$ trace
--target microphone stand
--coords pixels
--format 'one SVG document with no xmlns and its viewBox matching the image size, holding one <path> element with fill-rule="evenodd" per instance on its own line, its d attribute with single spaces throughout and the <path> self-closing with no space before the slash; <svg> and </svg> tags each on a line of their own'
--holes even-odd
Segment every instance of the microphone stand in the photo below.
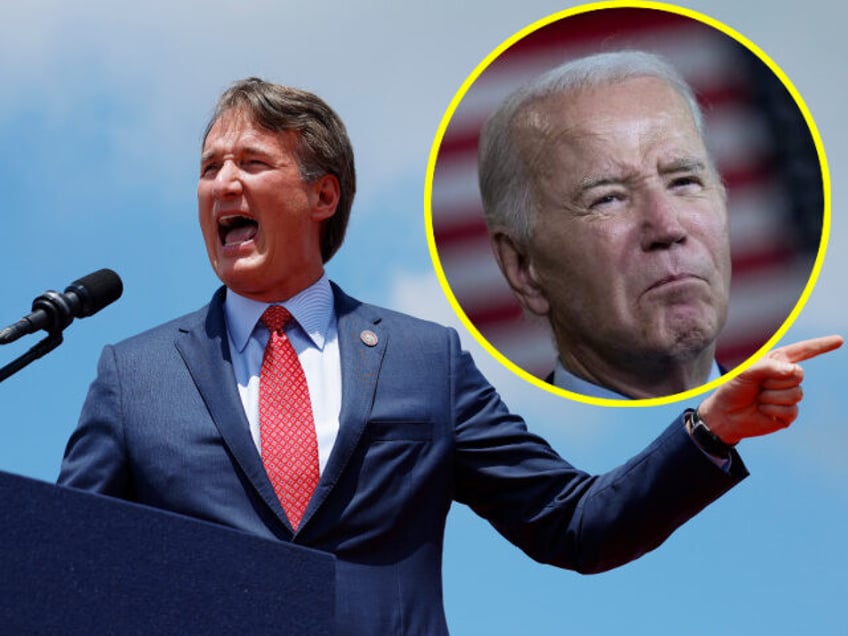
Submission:
<svg viewBox="0 0 848 636">
<path fill-rule="evenodd" d="M 62 329 L 49 333 L 47 337 L 40 341 L 26 352 L 5 366 L 0 371 L 0 382 L 5 380 L 34 361 L 42 357 L 60 345 L 63 341 Z"/>
</svg>

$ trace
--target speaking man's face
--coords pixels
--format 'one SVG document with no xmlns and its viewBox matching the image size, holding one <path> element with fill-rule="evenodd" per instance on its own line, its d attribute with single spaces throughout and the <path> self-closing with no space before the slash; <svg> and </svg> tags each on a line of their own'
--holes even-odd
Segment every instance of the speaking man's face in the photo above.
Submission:
<svg viewBox="0 0 848 636">
<path fill-rule="evenodd" d="M 550 317 L 562 358 L 579 360 L 577 368 L 597 365 L 647 367 L 651 360 L 670 358 L 683 361 L 706 353 L 712 359 L 714 342 L 726 319 L 730 277 L 730 261 L 725 192 L 684 99 L 662 80 L 645 77 L 543 99 L 525 113 L 517 125 L 522 156 L 532 178 L 538 211 L 528 251 L 528 276 L 540 293 L 526 302 L 531 311 Z"/>
<path fill-rule="evenodd" d="M 337 179 L 329 174 L 310 183 L 301 177 L 297 154 L 298 135 L 294 132 L 272 132 L 257 126 L 240 110 L 225 111 L 212 127 L 202 149 L 200 176 L 197 190 L 199 220 L 209 258 L 215 272 L 228 288 L 244 296 L 266 302 L 285 300 L 317 280 L 323 271 L 320 247 L 321 223 L 334 213 L 339 193 Z"/>
</svg>

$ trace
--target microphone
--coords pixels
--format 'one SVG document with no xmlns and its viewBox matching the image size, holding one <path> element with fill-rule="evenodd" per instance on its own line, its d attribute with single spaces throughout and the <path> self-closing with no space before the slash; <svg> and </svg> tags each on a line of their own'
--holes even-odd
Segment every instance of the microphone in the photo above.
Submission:
<svg viewBox="0 0 848 636">
<path fill-rule="evenodd" d="M 62 331 L 77 317 L 86 317 L 92 315 L 119 298 L 123 291 L 123 285 L 119 276 L 111 269 L 101 269 L 79 279 L 70 284 L 62 294 L 50 289 L 34 299 L 32 306 L 32 312 L 17 322 L 0 331 L 0 344 L 7 344 L 27 334 L 43 329 L 52 334 Z"/>
</svg>

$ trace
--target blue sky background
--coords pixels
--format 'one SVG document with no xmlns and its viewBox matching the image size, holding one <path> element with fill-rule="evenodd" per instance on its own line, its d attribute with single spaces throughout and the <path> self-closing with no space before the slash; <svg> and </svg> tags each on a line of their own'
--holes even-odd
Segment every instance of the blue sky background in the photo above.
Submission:
<svg viewBox="0 0 848 636">
<path fill-rule="evenodd" d="M 461 327 L 438 287 L 424 238 L 423 188 L 428 151 L 442 116 L 460 83 L 491 50 L 520 28 L 569 5 L 544 0 L 410 3 L 155 1 L 144 2 L 38 0 L 6 5 L 0 28 L 0 188 L 4 210 L 0 323 L 9 324 L 27 312 L 34 296 L 105 266 L 120 272 L 125 284 L 124 298 L 97 316 L 73 323 L 61 348 L 0 385 L 0 470 L 53 481 L 103 344 L 111 343 L 205 304 L 217 286 L 197 229 L 195 193 L 200 135 L 216 96 L 233 80 L 252 74 L 316 91 L 346 120 L 357 154 L 359 188 L 347 244 L 328 268 L 332 278 L 357 297 L 458 326 L 465 344 L 508 403 L 569 460 L 591 471 L 607 470 L 648 444 L 685 405 L 640 409 L 611 409 L 573 403 L 540 392 L 498 365 Z M 449 520 L 444 561 L 446 608 L 454 634 L 583 634 L 848 633 L 845 609 L 848 514 L 848 442 L 841 394 L 848 372 L 848 351 L 807 363 L 806 399 L 800 420 L 790 431 L 743 443 L 741 452 L 753 476 L 679 531 L 661 549 L 615 572 L 586 577 L 533 563 L 462 506 L 455 506 Z M 771 2 L 767 11 L 723 0 L 685 3 L 731 26 L 755 42 L 785 71 L 807 103 L 824 141 L 833 181 L 832 243 L 818 285 L 786 341 L 844 330 L 848 228 L 845 218 L 848 141 L 844 131 L 846 41 L 836 3 Z M 36 342 L 31 338 L 4 349 L 3 364 Z"/>
</svg>

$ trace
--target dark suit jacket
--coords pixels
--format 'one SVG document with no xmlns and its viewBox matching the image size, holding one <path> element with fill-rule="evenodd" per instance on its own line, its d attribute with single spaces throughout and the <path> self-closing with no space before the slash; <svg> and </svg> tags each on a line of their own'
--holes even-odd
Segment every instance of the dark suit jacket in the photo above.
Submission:
<svg viewBox="0 0 848 636">
<path fill-rule="evenodd" d="M 224 290 L 219 290 L 208 307 L 104 350 L 78 426 L 68 445 L 59 480 L 62 484 L 133 500 L 272 538 L 332 552 L 337 556 L 337 622 L 340 634 L 446 634 L 442 603 L 441 562 L 444 523 L 452 501 L 466 503 L 535 560 L 587 573 L 618 566 L 656 547 L 677 527 L 737 482 L 746 472 L 739 457 L 734 457 L 732 474 L 723 473 L 692 444 L 679 418 L 640 455 L 606 475 L 592 476 L 573 468 L 510 412 L 461 348 L 455 331 L 354 300 L 335 288 L 342 370 L 342 406 L 338 439 L 298 532 L 293 535 L 251 439 L 231 367 L 223 309 Z M 376 346 L 367 346 L 359 336 L 366 329 L 379 337 Z M 563 402 L 563 426 L 567 426 L 568 404 Z"/>
</svg>

